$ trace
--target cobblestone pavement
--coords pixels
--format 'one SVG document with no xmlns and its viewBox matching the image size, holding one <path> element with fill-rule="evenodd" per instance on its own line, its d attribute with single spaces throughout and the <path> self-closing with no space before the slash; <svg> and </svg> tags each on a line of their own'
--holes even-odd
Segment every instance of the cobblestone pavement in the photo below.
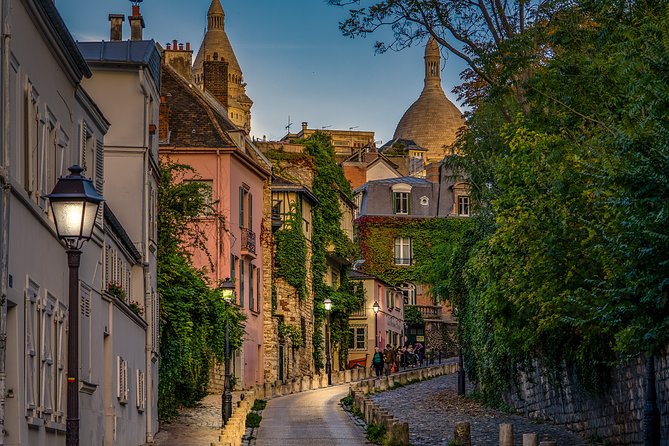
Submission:
<svg viewBox="0 0 669 446">
<path fill-rule="evenodd" d="M 549 439 L 557 441 L 558 446 L 580 446 L 588 444 L 580 437 L 561 427 L 548 424 L 533 422 L 526 418 L 493 410 L 457 395 L 457 374 L 440 377 L 374 395 L 372 399 L 398 419 L 409 423 L 410 440 L 413 446 L 427 446 L 446 445 L 453 437 L 455 423 L 462 421 L 471 423 L 472 445 L 477 446 L 499 446 L 499 423 L 513 423 L 515 444 L 522 444 L 522 433 L 537 433 L 540 440 Z"/>
<path fill-rule="evenodd" d="M 207 395 L 196 407 L 182 409 L 179 415 L 169 423 L 161 423 L 160 430 L 156 436 L 155 440 L 155 444 L 159 446 L 209 446 L 211 442 L 218 441 L 221 428 L 221 394 L 216 395 Z"/>
</svg>

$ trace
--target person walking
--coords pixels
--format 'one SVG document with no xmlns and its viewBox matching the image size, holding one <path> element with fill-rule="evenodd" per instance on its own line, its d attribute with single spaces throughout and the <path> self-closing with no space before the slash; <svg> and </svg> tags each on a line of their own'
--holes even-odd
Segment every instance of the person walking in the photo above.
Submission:
<svg viewBox="0 0 669 446">
<path fill-rule="evenodd" d="M 375 371 L 376 377 L 380 377 L 382 373 L 384 365 L 384 360 L 383 355 L 378 347 L 375 347 L 375 352 L 373 356 L 372 363 L 373 366 Z"/>
<path fill-rule="evenodd" d="M 386 348 L 384 351 L 384 357 L 385 375 L 388 376 L 390 375 L 392 370 L 392 366 L 395 360 L 395 357 L 394 352 L 391 345 L 387 344 Z"/>
</svg>

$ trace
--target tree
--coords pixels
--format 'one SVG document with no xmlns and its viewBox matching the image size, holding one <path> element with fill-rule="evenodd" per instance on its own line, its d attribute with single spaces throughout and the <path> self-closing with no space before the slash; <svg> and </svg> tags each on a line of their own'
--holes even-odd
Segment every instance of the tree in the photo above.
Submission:
<svg viewBox="0 0 669 446">
<path fill-rule="evenodd" d="M 344 36 L 355 37 L 364 37 L 386 27 L 391 28 L 392 38 L 388 43 L 377 41 L 375 46 L 377 51 L 400 50 L 424 40 L 426 36 L 431 36 L 444 48 L 467 63 L 468 69 L 462 74 L 465 84 L 458 89 L 466 104 L 473 106 L 491 89 L 512 89 L 518 103 L 527 111 L 525 95 L 519 82 L 531 76 L 530 67 L 546 57 L 547 49 L 540 37 L 549 25 L 551 17 L 565 7 L 561 1 L 547 0 L 530 1 L 522 0 L 509 1 L 493 0 L 393 0 L 374 1 L 353 0 L 329 0 L 330 5 L 343 6 L 360 6 L 349 10 L 349 17 L 339 25 Z M 507 112 L 508 119 L 513 113 Z"/>
</svg>

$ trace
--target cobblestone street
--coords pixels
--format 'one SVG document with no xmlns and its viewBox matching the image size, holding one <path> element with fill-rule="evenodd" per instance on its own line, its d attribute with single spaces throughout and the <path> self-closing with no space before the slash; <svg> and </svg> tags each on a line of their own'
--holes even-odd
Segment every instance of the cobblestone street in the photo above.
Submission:
<svg viewBox="0 0 669 446">
<path fill-rule="evenodd" d="M 160 430 L 156 436 L 155 441 L 157 446 L 209 446 L 211 442 L 217 441 L 220 433 L 221 419 L 221 395 L 207 395 L 195 408 L 183 408 L 179 415 L 169 423 L 161 423 Z"/>
<path fill-rule="evenodd" d="M 583 439 L 561 427 L 533 422 L 523 417 L 499 412 L 458 396 L 457 391 L 457 373 L 439 377 L 419 383 L 374 395 L 373 400 L 400 420 L 409 423 L 410 440 L 413 446 L 427 446 L 446 445 L 453 436 L 455 423 L 462 421 L 471 423 L 472 444 L 476 446 L 499 446 L 499 423 L 513 423 L 515 444 L 522 444 L 522 433 L 537 433 L 540 440 L 545 439 L 555 440 L 559 446 L 580 446 L 588 444 Z"/>
</svg>

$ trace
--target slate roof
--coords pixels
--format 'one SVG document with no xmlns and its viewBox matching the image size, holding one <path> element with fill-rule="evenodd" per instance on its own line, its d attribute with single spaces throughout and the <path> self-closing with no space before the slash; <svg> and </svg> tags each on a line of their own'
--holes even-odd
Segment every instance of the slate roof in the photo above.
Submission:
<svg viewBox="0 0 669 446">
<path fill-rule="evenodd" d="M 160 61 L 161 57 L 157 47 L 156 42 L 153 40 L 130 40 L 120 41 L 78 42 L 77 44 L 83 56 L 89 64 L 100 64 L 105 65 L 109 64 L 120 65 L 136 65 L 147 66 L 153 78 L 157 88 L 160 89 Z"/>
<path fill-rule="evenodd" d="M 37 8 L 38 12 L 45 18 L 45 22 L 50 29 L 58 38 L 57 44 L 63 48 L 66 56 L 74 67 L 78 70 L 80 75 L 88 78 L 92 75 L 91 71 L 70 33 L 52 0 L 35 0 L 34 4 Z"/>
<path fill-rule="evenodd" d="M 422 185 L 430 185 L 434 184 L 427 180 L 426 179 L 408 176 L 376 180 L 369 181 L 363 185 L 359 187 L 354 190 L 354 194 L 367 189 L 367 186 L 371 184 L 385 184 L 391 186 L 391 185 L 403 183 L 407 184 Z"/>
</svg>

